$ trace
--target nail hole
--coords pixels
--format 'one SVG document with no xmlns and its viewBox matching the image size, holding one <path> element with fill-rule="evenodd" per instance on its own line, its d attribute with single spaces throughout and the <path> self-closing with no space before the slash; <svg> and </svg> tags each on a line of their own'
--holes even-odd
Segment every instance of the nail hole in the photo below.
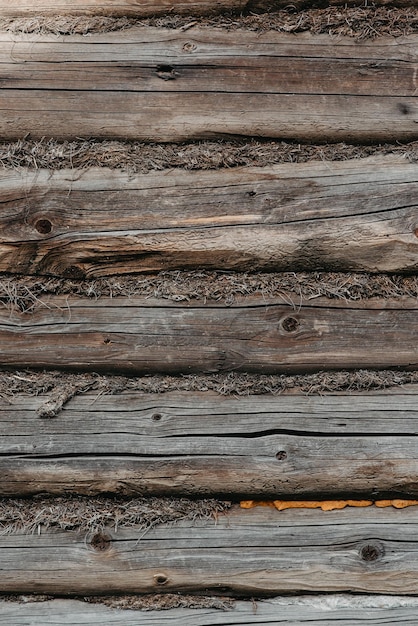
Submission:
<svg viewBox="0 0 418 626">
<path fill-rule="evenodd" d="M 248 196 L 253 197 L 257 195 L 256 191 L 253 190 L 248 192 Z"/>
<path fill-rule="evenodd" d="M 298 320 L 294 317 L 290 316 L 288 316 L 281 321 L 281 325 L 284 331 L 289 332 L 294 332 L 298 329 L 299 325 L 300 325 Z"/>
<path fill-rule="evenodd" d="M 165 574 L 159 573 L 154 576 L 154 580 L 156 584 L 161 585 L 163 585 L 167 583 L 168 582 L 168 578 Z"/>
<path fill-rule="evenodd" d="M 111 538 L 107 535 L 103 533 L 97 532 L 99 533 L 94 534 L 90 541 L 90 544 L 93 549 L 97 551 L 105 551 L 109 549 L 111 544 Z"/>
<path fill-rule="evenodd" d="M 42 234 L 47 234 L 51 232 L 52 228 L 52 223 L 47 219 L 41 219 L 36 222 L 35 227 L 38 232 Z"/>
<path fill-rule="evenodd" d="M 154 413 L 152 416 L 152 420 L 155 421 L 160 421 L 162 419 L 162 415 L 159 413 Z"/>
<path fill-rule="evenodd" d="M 369 544 L 362 547 L 360 551 L 360 555 L 363 561 L 369 562 L 376 561 L 382 554 L 382 549 L 378 546 L 371 544 Z"/>
<path fill-rule="evenodd" d="M 275 454 L 277 460 L 285 460 L 287 457 L 287 452 L 283 450 L 279 451 Z"/>
<path fill-rule="evenodd" d="M 111 339 L 107 337 L 107 338 L 104 339 L 103 343 L 105 344 L 109 344 L 111 343 Z"/>
</svg>

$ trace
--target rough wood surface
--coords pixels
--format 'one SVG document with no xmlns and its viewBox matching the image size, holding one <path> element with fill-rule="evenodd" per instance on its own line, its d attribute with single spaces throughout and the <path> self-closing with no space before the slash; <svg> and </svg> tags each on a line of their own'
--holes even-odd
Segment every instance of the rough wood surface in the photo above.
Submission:
<svg viewBox="0 0 418 626">
<path fill-rule="evenodd" d="M 186 31 L 142 27 L 116 33 L 58 38 L 53 36 L 0 34 L 0 58 L 3 77 L 0 98 L 0 136 L 9 139 L 23 136 L 67 138 L 78 136 L 119 137 L 160 141 L 176 141 L 195 138 L 238 135 L 313 140 L 399 141 L 417 139 L 417 36 L 358 43 L 351 39 L 321 36 L 242 32 L 192 28 Z"/>
<path fill-rule="evenodd" d="M 404 389 L 359 393 L 332 394 L 321 397 L 290 394 L 276 396 L 224 397 L 208 392 L 173 392 L 162 394 L 127 392 L 117 396 L 99 396 L 93 392 L 71 400 L 54 419 L 40 419 L 38 411 L 48 400 L 48 396 L 28 397 L 23 395 L 15 396 L 10 404 L 4 399 L 0 405 L 0 468 L 1 474 L 0 495 L 26 495 L 46 491 L 58 494 L 68 492 L 90 494 L 105 492 L 152 495 L 266 497 L 353 497 L 418 496 L 418 386 L 410 385 Z"/>
<path fill-rule="evenodd" d="M 308 624 L 312 626 L 346 626 L 367 625 L 384 626 L 396 624 L 403 626 L 415 626 L 418 607 L 418 598 L 406 596 L 323 594 L 314 596 L 282 597 L 253 601 L 237 601 L 232 609 L 225 611 L 213 609 L 186 609 L 182 608 L 160 611 L 141 611 L 116 609 L 98 604 L 94 605 L 79 601 L 62 599 L 34 603 L 25 598 L 23 603 L 0 601 L 0 624 L 7 626 L 80 626 L 80 624 L 95 626 L 107 625 L 112 626 L 158 626 L 162 625 L 193 626 L 228 626 L 236 624 L 251 626 L 267 624 L 272 626 L 286 624 Z"/>
<path fill-rule="evenodd" d="M 178 0 L 174 2 L 170 0 L 20 0 L 14 4 L 4 0 L 0 0 L 0 17 L 23 17 L 45 15 L 90 15 L 144 17 L 153 15 L 172 14 L 200 15 L 231 11 L 243 12 L 252 11 L 265 11 L 288 7 L 288 0 Z M 375 0 L 374 5 L 379 6 L 385 5 L 396 6 L 416 6 L 416 0 Z M 358 0 L 328 0 L 328 5 L 359 5 Z M 297 0 L 291 3 L 293 8 L 304 8 L 312 5 L 311 0 Z"/>
<path fill-rule="evenodd" d="M 418 304 L 416 299 L 349 302 L 318 299 L 290 304 L 288 297 L 270 300 L 262 294 L 239 299 L 231 306 L 200 302 L 181 303 L 143 298 L 91 298 L 62 295 L 42 298 L 34 311 L 26 313 L 4 307 L 0 309 L 0 366 L 124 372 L 133 374 L 244 371 L 267 373 L 286 372 L 307 372 L 325 369 L 383 368 L 400 367 L 414 369 L 418 366 L 415 342 Z"/>
<path fill-rule="evenodd" d="M 141 17 L 164 14 L 191 14 L 198 15 L 215 13 L 232 10 L 243 11 L 248 3 L 248 0 L 178 0 L 174 2 L 170 0 L 20 0 L 13 6 L 5 0 L 0 0 L 0 17 L 21 17 L 45 15 L 90 15 Z M 257 5 L 266 7 L 274 5 L 278 0 L 256 0 Z"/>
<path fill-rule="evenodd" d="M 1 562 L 1 591 L 8 593 L 25 593 L 76 594 L 195 591 L 256 595 L 264 593 L 277 594 L 292 592 L 337 592 L 348 591 L 368 593 L 414 594 L 418 592 L 417 528 L 418 520 L 417 506 L 407 510 L 381 509 L 355 509 L 332 512 L 297 510 L 280 512 L 263 508 L 245 511 L 234 508 L 227 514 L 210 521 L 186 521 L 157 527 L 145 533 L 137 529 L 119 529 L 117 533 L 110 530 L 98 536 L 86 536 L 72 532 L 41 532 L 35 535 L 14 534 L 0 536 Z"/>
<path fill-rule="evenodd" d="M 153 172 L 134 176 L 118 171 L 97 168 L 83 171 L 5 170 L 0 172 L 1 213 L 0 218 L 0 271 L 34 274 L 97 276 L 178 268 L 266 269 L 271 270 L 339 270 L 399 272 L 418 270 L 418 223 L 417 218 L 418 166 L 402 157 L 388 156 L 340 162 L 289 164 L 260 168 L 235 168 L 231 170 Z"/>
</svg>

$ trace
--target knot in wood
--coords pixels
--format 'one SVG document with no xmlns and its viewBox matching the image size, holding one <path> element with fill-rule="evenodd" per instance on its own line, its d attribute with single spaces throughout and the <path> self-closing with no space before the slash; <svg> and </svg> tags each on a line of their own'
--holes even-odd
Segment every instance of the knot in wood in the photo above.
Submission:
<svg viewBox="0 0 418 626">
<path fill-rule="evenodd" d="M 281 320 L 280 325 L 283 330 L 287 333 L 292 333 L 297 331 L 300 325 L 300 324 L 299 320 L 295 317 L 291 316 L 287 316 Z"/>
<path fill-rule="evenodd" d="M 162 573 L 158 573 L 154 575 L 154 580 L 157 585 L 164 585 L 168 582 L 168 578 L 166 574 Z"/>
<path fill-rule="evenodd" d="M 91 537 L 90 541 L 90 545 L 95 551 L 99 551 L 101 552 L 105 551 L 109 549 L 111 545 L 111 537 L 103 532 L 97 532 Z"/>
<path fill-rule="evenodd" d="M 191 42 L 186 42 L 183 46 L 182 48 L 184 52 L 189 53 L 190 53 L 197 49 L 196 48 L 197 46 Z"/>
<path fill-rule="evenodd" d="M 83 280 L 85 278 L 85 274 L 83 270 L 79 267 L 75 265 L 71 265 L 66 268 L 63 273 L 64 278 L 75 279 Z"/>
<path fill-rule="evenodd" d="M 276 455 L 275 454 L 277 460 L 285 460 L 287 457 L 287 452 L 283 450 L 281 450 L 277 452 Z"/>
<path fill-rule="evenodd" d="M 158 77 L 164 80 L 174 80 L 177 78 L 178 74 L 179 73 L 175 71 L 174 66 L 162 64 L 164 65 L 158 65 L 156 69 L 156 73 Z"/>
<path fill-rule="evenodd" d="M 49 234 L 52 230 L 52 224 L 50 220 L 45 218 L 43 219 L 39 219 L 35 224 L 35 229 L 41 234 Z"/>
<path fill-rule="evenodd" d="M 360 551 L 360 555 L 362 560 L 368 562 L 372 562 L 377 560 L 384 554 L 384 550 L 382 545 L 376 544 L 367 544 L 362 547 Z"/>
</svg>

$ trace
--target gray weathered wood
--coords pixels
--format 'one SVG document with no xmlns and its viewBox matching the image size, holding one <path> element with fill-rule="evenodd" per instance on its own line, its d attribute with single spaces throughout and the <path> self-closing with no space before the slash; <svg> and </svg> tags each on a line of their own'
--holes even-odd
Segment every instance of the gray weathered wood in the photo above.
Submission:
<svg viewBox="0 0 418 626">
<path fill-rule="evenodd" d="M 276 594 L 292 592 L 335 592 L 350 591 L 368 593 L 417 594 L 418 590 L 418 514 L 417 507 L 401 510 L 370 508 L 329 512 L 302 510 L 279 511 L 263 508 L 248 510 L 233 508 L 229 514 L 208 521 L 186 521 L 167 526 L 163 525 L 145 533 L 135 528 L 105 532 L 110 541 L 72 532 L 44 532 L 34 535 L 14 534 L 1 536 L 0 589 L 6 593 L 97 594 L 172 591 L 209 591 L 240 593 L 249 596 L 265 593 Z"/>
<path fill-rule="evenodd" d="M 296 435 L 317 436 L 346 435 L 402 436 L 415 437 L 418 432 L 418 385 L 409 384 L 383 390 L 338 392 L 315 395 L 290 390 L 276 395 L 225 396 L 209 391 L 177 391 L 154 393 L 127 390 L 115 395 L 103 395 L 98 391 L 91 391 L 74 397 L 63 406 L 62 411 L 53 419 L 38 419 L 56 392 L 32 396 L 20 394 L 0 399 L 0 454 L 29 453 L 65 452 L 74 433 L 78 434 L 77 441 L 71 440 L 72 451 L 81 454 L 90 454 L 94 449 L 103 453 L 131 453 L 156 441 L 164 442 L 164 450 L 179 451 L 188 437 L 210 441 L 214 437 L 267 437 L 274 431 Z M 68 384 L 64 376 L 61 381 L 64 388 Z"/>
<path fill-rule="evenodd" d="M 114 170 L 98 169 L 53 172 L 46 170 L 3 170 L 0 174 L 0 189 L 3 210 L 0 216 L 0 271 L 34 274 L 97 276 L 199 266 L 204 268 L 300 270 L 418 271 L 417 206 L 418 166 L 402 157 L 388 156 L 342 162 L 291 164 L 260 168 L 242 168 L 204 172 L 167 171 L 134 176 Z"/>
<path fill-rule="evenodd" d="M 415 344 L 418 303 L 416 299 L 392 300 L 350 302 L 314 299 L 308 302 L 298 301 L 292 307 L 286 297 L 270 301 L 262 294 L 247 299 L 242 298 L 229 307 L 201 302 L 181 304 L 144 298 L 101 298 L 97 300 L 67 295 L 45 297 L 31 313 L 0 309 L 0 365 L 14 367 L 59 368 L 76 370 L 115 371 L 146 374 L 155 372 L 178 373 L 245 371 L 270 373 L 279 372 L 305 372 L 325 369 L 401 367 L 415 369 L 418 364 Z"/>
<path fill-rule="evenodd" d="M 225 611 L 213 609 L 175 609 L 159 611 L 139 611 L 117 609 L 98 604 L 93 605 L 82 601 L 61 599 L 44 602 L 30 602 L 29 597 L 25 604 L 13 602 L 0 602 L 0 624 L 7 626 L 78 626 L 82 625 L 101 626 L 158 626 L 162 625 L 193 626 L 224 626 L 238 624 L 249 626 L 261 625 L 306 624 L 313 626 L 350 626 L 399 624 L 403 626 L 415 626 L 418 607 L 418 598 L 405 596 L 371 595 L 321 594 L 316 596 L 282 597 L 252 601 L 237 601 L 232 609 Z"/>
<path fill-rule="evenodd" d="M 0 34 L 1 70 L 4 74 L 0 99 L 0 136 L 9 139 L 30 133 L 32 137 L 52 136 L 64 138 L 79 136 L 118 137 L 166 141 L 229 135 L 248 135 L 313 140 L 408 140 L 418 138 L 416 92 L 417 35 L 396 39 L 383 38 L 373 44 L 321 36 L 241 32 L 193 28 L 185 32 L 152 28 L 136 28 L 116 33 L 58 38 L 52 36 Z"/>
<path fill-rule="evenodd" d="M 334 394 L 321 397 L 287 393 L 279 396 L 224 397 L 208 392 L 175 392 L 164 394 L 129 392 L 116 396 L 98 396 L 93 392 L 71 400 L 54 419 L 40 419 L 38 412 L 48 401 L 48 396 L 30 397 L 16 396 L 9 405 L 5 400 L 0 403 L 0 468 L 1 474 L 0 495 L 26 495 L 46 491 L 56 493 L 71 492 L 89 494 L 104 492 L 205 496 L 284 497 L 353 497 L 354 493 L 363 497 L 418 496 L 418 385 L 383 392 Z"/>
</svg>

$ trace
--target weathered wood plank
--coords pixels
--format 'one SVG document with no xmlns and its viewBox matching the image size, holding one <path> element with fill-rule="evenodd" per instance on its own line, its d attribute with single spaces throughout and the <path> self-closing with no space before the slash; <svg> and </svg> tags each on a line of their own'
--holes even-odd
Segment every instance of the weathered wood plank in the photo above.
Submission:
<svg viewBox="0 0 418 626">
<path fill-rule="evenodd" d="M 1 212 L 0 217 L 0 271 L 34 274 L 94 276 L 195 267 L 233 269 L 303 270 L 418 271 L 417 203 L 418 167 L 401 157 L 387 156 L 342 162 L 291 164 L 260 168 L 242 168 L 204 172 L 167 171 L 134 176 L 117 171 L 97 168 L 84 171 L 4 170 L 0 173 Z"/>
<path fill-rule="evenodd" d="M 401 367 L 414 369 L 418 366 L 415 342 L 418 302 L 414 299 L 394 301 L 384 299 L 378 309 L 375 301 L 369 309 L 367 301 L 348 303 L 341 301 L 334 307 L 333 301 L 297 302 L 297 311 L 286 298 L 269 301 L 261 294 L 247 299 L 243 298 L 230 307 L 200 302 L 181 305 L 162 299 L 153 303 L 145 298 L 101 298 L 97 300 L 67 295 L 45 297 L 37 309 L 29 313 L 0 308 L 1 365 L 14 367 L 57 368 L 77 370 L 114 371 L 133 373 L 184 373 L 234 371 L 247 371 L 268 373 L 317 371 L 324 369 L 382 368 Z M 394 308 L 387 308 L 390 301 Z"/>
<path fill-rule="evenodd" d="M 57 15 L 89 15 L 143 17 L 165 14 L 205 15 L 227 11 L 265 11 L 289 6 L 286 0 L 178 0 L 174 3 L 170 0 L 50 0 L 21 0 L 14 5 L 4 0 L 0 0 L 0 17 L 24 17 L 44 15 L 50 16 Z M 377 6 L 416 6 L 415 0 L 377 0 L 373 3 Z M 328 5 L 357 5 L 359 0 L 328 0 Z M 292 7 L 299 8 L 310 7 L 310 0 L 297 0 L 292 3 Z"/>
<path fill-rule="evenodd" d="M 20 0 L 16 5 L 12 6 L 4 0 L 0 0 L 0 17 L 23 17 L 45 15 L 49 16 L 58 15 L 89 15 L 143 17 L 167 13 L 200 15 L 205 14 L 217 13 L 222 11 L 235 10 L 239 11 L 244 10 L 249 1 L 245 0 L 177 0 L 173 2 L 169 0 L 43 0 Z M 262 0 L 259 5 L 272 5 L 274 1 Z"/>
<path fill-rule="evenodd" d="M 298 510 L 279 512 L 262 508 L 245 511 L 234 508 L 227 514 L 210 521 L 187 521 L 155 527 L 144 534 L 140 529 L 119 529 L 117 533 L 110 530 L 99 538 L 71 532 L 42 532 L 38 535 L 13 534 L 1 536 L 0 589 L 7 593 L 95 594 L 100 593 L 126 593 L 166 591 L 215 591 L 252 595 L 265 593 L 276 594 L 292 592 L 333 592 L 350 591 L 367 593 L 416 594 L 418 589 L 417 529 L 418 515 L 417 506 L 403 511 L 371 508 L 330 512 Z"/>
<path fill-rule="evenodd" d="M 375 45 L 321 36 L 223 32 L 219 30 L 193 28 L 185 32 L 150 28 L 135 28 L 125 32 L 95 35 L 88 38 L 73 36 L 59 40 L 50 36 L 17 36 L 6 33 L 0 35 L 0 53 L 3 89 L 0 95 L 0 136 L 9 139 L 30 133 L 32 137 L 53 136 L 60 138 L 79 136 L 118 137 L 165 141 L 231 135 L 248 135 L 316 140 L 408 140 L 417 138 L 417 101 L 416 90 L 417 36 L 411 36 L 395 40 L 383 38 Z"/>
<path fill-rule="evenodd" d="M 338 392 L 313 395 L 289 390 L 278 395 L 227 396 L 208 391 L 177 391 L 154 393 L 127 390 L 115 395 L 105 395 L 92 391 L 74 397 L 63 406 L 62 411 L 53 419 L 39 419 L 39 415 L 56 392 L 32 396 L 21 394 L 0 400 L 0 421 L 1 425 L 0 454 L 21 452 L 45 454 L 49 451 L 62 454 L 69 443 L 66 438 L 78 434 L 77 441 L 71 440 L 73 451 L 80 454 L 91 453 L 93 449 L 102 453 L 129 453 L 154 440 L 164 440 L 164 449 L 178 450 L 179 439 L 198 437 L 207 438 L 223 436 L 247 436 L 260 437 L 282 430 L 284 434 L 321 436 L 334 435 L 416 436 L 418 432 L 418 385 L 409 384 L 384 390 Z M 61 385 L 67 385 L 64 377 Z"/>
<path fill-rule="evenodd" d="M 279 33 L 275 31 L 256 33 L 249 31 L 223 31 L 218 28 L 192 28 L 186 31 L 151 27 L 135 27 L 124 31 L 58 38 L 50 35 L 34 35 L 0 32 L 0 53 L 1 67 L 5 79 L 2 85 L 4 89 L 36 89 L 89 91 L 93 89 L 102 91 L 169 92 L 198 92 L 247 93 L 321 95 L 351 95 L 413 97 L 416 91 L 414 69 L 418 55 L 417 50 L 418 34 L 397 38 L 382 37 L 377 40 L 357 42 L 351 38 L 338 38 L 321 35 Z M 90 69 L 95 71 L 93 78 L 85 72 Z M 382 84 L 382 80 L 388 81 L 386 90 Z"/>
<path fill-rule="evenodd" d="M 385 626 L 389 624 L 399 624 L 403 626 L 415 626 L 418 603 L 417 598 L 411 596 L 353 595 L 337 594 L 325 595 L 321 594 L 314 596 L 282 597 L 253 601 L 237 601 L 234 607 L 226 612 L 214 609 L 184 609 L 180 608 L 161 611 L 136 611 L 111 608 L 98 604 L 94 605 L 75 600 L 53 600 L 45 602 L 0 602 L 0 623 L 9 626 L 77 626 L 84 625 L 99 626 L 104 625 L 119 626 L 158 626 L 162 625 L 193 626 L 224 626 L 238 624 L 249 626 L 261 625 L 302 624 L 313 626 L 358 626 L 366 625 Z"/>
<path fill-rule="evenodd" d="M 351 438 L 341 439 L 337 447 L 335 438 L 325 443 L 323 439 L 298 440 L 290 437 L 276 437 L 277 447 L 268 454 L 254 445 L 253 456 L 236 456 L 229 454 L 166 456 L 162 447 L 159 455 L 147 457 L 136 455 L 67 455 L 63 456 L 11 455 L 0 459 L 2 478 L 0 494 L 4 496 L 25 496 L 43 493 L 59 495 L 67 493 L 89 495 L 112 493 L 123 495 L 209 497 L 214 496 L 248 498 L 258 497 L 267 498 L 331 499 L 348 497 L 385 499 L 389 497 L 404 498 L 417 498 L 418 490 L 416 440 L 406 446 L 405 439 L 395 438 L 393 456 L 388 453 L 392 439 L 379 438 L 373 447 L 369 439 Z M 346 448 L 353 446 L 353 453 L 341 451 L 344 444 Z M 384 454 L 391 457 L 385 462 Z"/>
<path fill-rule="evenodd" d="M 286 497 L 354 497 L 418 496 L 418 386 L 411 385 L 406 388 L 384 392 L 333 394 L 322 397 L 285 394 L 278 397 L 260 396 L 230 398 L 209 393 L 175 392 L 164 394 L 129 392 L 116 396 L 98 396 L 93 393 L 71 399 L 55 419 L 40 419 L 36 411 L 48 401 L 48 396 L 31 397 L 17 396 L 10 405 L 3 400 L 0 405 L 0 469 L 2 477 L 0 495 L 28 495 L 41 492 L 93 494 L 103 492 L 150 495 L 205 496 L 214 495 L 263 498 Z"/>
</svg>

